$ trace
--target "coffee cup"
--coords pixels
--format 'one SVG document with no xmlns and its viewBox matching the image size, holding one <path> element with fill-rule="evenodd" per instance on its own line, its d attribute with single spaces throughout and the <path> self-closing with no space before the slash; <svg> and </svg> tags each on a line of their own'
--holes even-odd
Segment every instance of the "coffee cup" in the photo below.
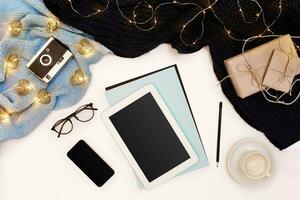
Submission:
<svg viewBox="0 0 300 200">
<path fill-rule="evenodd" d="M 271 164 L 269 158 L 264 154 L 258 151 L 248 151 L 243 154 L 240 158 L 240 168 L 244 175 L 248 178 L 254 180 L 259 180 L 265 178 L 271 177 L 271 173 L 270 172 L 271 168 Z"/>
</svg>

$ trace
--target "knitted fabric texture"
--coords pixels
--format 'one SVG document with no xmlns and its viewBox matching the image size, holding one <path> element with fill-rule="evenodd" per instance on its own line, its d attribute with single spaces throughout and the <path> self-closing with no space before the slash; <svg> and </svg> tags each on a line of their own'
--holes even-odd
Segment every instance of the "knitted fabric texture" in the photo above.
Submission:
<svg viewBox="0 0 300 200">
<path fill-rule="evenodd" d="M 106 48 L 90 40 L 87 35 L 76 29 L 64 25 L 60 23 L 57 30 L 52 32 L 46 30 L 50 18 L 54 16 L 47 10 L 42 1 L 38 0 L 0 0 L 0 17 L 1 33 L 2 37 L 0 43 L 0 107 L 1 111 L 10 114 L 7 121 L 0 123 L 0 142 L 8 140 L 22 137 L 28 134 L 38 125 L 42 122 L 52 110 L 69 107 L 79 101 L 86 91 L 88 84 L 77 85 L 72 85 L 70 81 L 74 72 L 79 69 L 88 77 L 90 77 L 89 65 L 96 62 L 105 54 L 109 52 Z M 51 36 L 55 37 L 68 47 L 74 55 L 59 73 L 55 79 L 49 84 L 43 82 L 26 67 L 26 65 Z M 94 52 L 88 57 L 83 56 L 77 52 L 76 45 L 83 39 L 89 40 L 94 47 Z M 33 87 L 33 91 L 24 96 L 17 94 L 16 89 L 20 80 L 26 80 L 30 82 Z M 19 64 L 13 73 L 8 73 L 5 61 L 11 55 L 18 55 L 19 59 Z M 16 20 L 22 22 L 22 31 L 19 36 L 12 37 L 9 30 L 10 23 Z M 40 103 L 37 99 L 40 90 L 45 90 L 49 93 L 51 98 L 49 102 Z"/>
<path fill-rule="evenodd" d="M 221 80 L 228 75 L 223 62 L 226 59 L 241 53 L 243 42 L 235 41 L 229 38 L 223 26 L 214 16 L 211 11 L 207 10 L 204 22 L 205 31 L 203 36 L 199 42 L 193 46 L 185 46 L 180 39 L 179 35 L 183 24 L 194 16 L 198 10 L 192 6 L 185 6 L 171 5 L 162 7 L 158 13 L 158 24 L 153 30 L 146 32 L 141 31 L 131 24 L 121 16 L 116 6 L 115 2 L 111 2 L 109 8 L 104 12 L 89 18 L 82 17 L 72 10 L 68 1 L 60 0 L 44 0 L 47 7 L 58 17 L 64 22 L 90 34 L 97 40 L 118 55 L 126 57 L 133 57 L 141 55 L 149 51 L 162 43 L 169 43 L 181 53 L 187 53 L 197 51 L 205 45 L 209 45 L 213 61 L 214 69 L 218 80 Z M 291 145 L 300 140 L 300 105 L 299 101 L 291 106 L 286 106 L 270 103 L 266 101 L 260 92 L 245 99 L 238 98 L 229 79 L 221 83 L 224 93 L 233 105 L 235 109 L 245 121 L 258 130 L 264 133 L 273 144 L 281 150 Z M 261 15 L 256 23 L 245 24 L 242 19 L 236 0 L 219 0 L 214 9 L 217 14 L 231 32 L 238 38 L 247 38 L 262 32 L 265 28 L 263 22 Z M 288 0 L 283 0 L 282 6 L 283 10 L 281 17 L 271 28 L 276 34 L 281 34 L 300 35 L 300 1 Z M 97 8 L 106 4 L 106 0 L 87 0 L 85 1 L 73 0 L 74 7 L 83 14 L 89 14 Z M 278 13 L 279 0 L 266 0 L 259 2 L 264 10 L 267 23 L 271 23 L 276 17 Z M 183 35 L 184 41 L 193 41 L 201 32 L 201 15 L 194 22 L 187 27 L 187 31 Z M 248 21 L 255 19 L 255 14 L 259 11 L 257 5 L 250 1 L 240 1 Z M 122 1 L 121 10 L 130 17 L 136 4 L 139 0 Z M 268 41 L 267 39 L 259 39 L 247 45 L 247 49 L 253 48 Z M 200 4 L 203 8 L 207 7 L 207 0 L 200 1 L 189 1 Z M 293 97 L 300 92 L 300 83 L 293 88 L 294 93 Z M 151 1 L 147 1 L 154 7 L 159 3 L 167 1 Z M 199 86 L 199 92 L 201 92 L 201 86 Z M 299 43 L 296 39 L 294 42 Z"/>
</svg>

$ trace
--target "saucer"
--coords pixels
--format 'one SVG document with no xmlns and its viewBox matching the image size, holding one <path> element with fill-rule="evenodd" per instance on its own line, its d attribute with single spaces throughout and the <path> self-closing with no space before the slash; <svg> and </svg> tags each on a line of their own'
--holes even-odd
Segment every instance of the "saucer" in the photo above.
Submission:
<svg viewBox="0 0 300 200">
<path fill-rule="evenodd" d="M 271 164 L 271 175 L 272 173 L 272 156 L 270 152 L 266 146 L 262 143 L 252 138 L 248 138 L 240 141 L 231 148 L 227 157 L 227 169 L 230 175 L 236 182 L 241 184 L 244 185 L 252 185 L 257 184 L 263 182 L 269 178 L 267 177 L 257 180 L 250 179 L 246 177 L 240 168 L 239 164 L 241 155 L 247 151 L 258 151 L 267 156 Z"/>
</svg>

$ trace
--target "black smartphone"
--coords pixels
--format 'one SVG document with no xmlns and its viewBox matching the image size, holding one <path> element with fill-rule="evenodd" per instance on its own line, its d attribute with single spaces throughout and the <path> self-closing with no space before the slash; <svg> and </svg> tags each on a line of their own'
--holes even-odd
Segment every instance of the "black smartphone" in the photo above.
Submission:
<svg viewBox="0 0 300 200">
<path fill-rule="evenodd" d="M 80 140 L 67 154 L 67 155 L 84 173 L 99 187 L 100 187 L 113 176 L 114 172 L 114 171 L 102 158 L 97 155 L 97 153 L 82 140 Z"/>
</svg>

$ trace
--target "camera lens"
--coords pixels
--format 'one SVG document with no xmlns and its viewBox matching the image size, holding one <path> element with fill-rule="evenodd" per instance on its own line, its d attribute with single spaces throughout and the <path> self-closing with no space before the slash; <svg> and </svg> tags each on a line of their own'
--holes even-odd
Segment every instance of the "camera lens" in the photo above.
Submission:
<svg viewBox="0 0 300 200">
<path fill-rule="evenodd" d="M 49 66 L 52 62 L 52 57 L 50 55 L 46 54 L 45 54 L 41 56 L 40 59 L 40 63 L 44 66 Z"/>
</svg>

